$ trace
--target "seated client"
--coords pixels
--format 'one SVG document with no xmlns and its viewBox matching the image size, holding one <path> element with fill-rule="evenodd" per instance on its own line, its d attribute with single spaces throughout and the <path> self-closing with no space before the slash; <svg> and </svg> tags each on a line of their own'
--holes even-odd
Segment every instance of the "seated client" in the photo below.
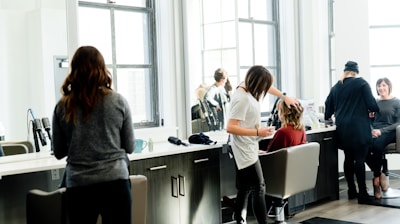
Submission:
<svg viewBox="0 0 400 224">
<path fill-rule="evenodd" d="M 299 103 L 297 107 L 293 106 L 289 108 L 284 102 L 280 100 L 277 105 L 279 118 L 281 121 L 281 128 L 278 129 L 270 142 L 264 152 L 269 152 L 275 151 L 279 149 L 297 145 L 306 143 L 306 135 L 304 125 L 302 121 L 302 116 L 304 109 Z M 264 151 L 260 150 L 262 154 Z"/>
<path fill-rule="evenodd" d="M 370 113 L 370 116 L 373 121 L 372 124 L 372 131 L 373 143 L 366 160 L 367 164 L 373 172 L 374 177 L 372 181 L 374 192 L 374 197 L 379 200 L 382 196 L 382 191 L 385 191 L 389 188 L 385 173 L 382 173 L 382 160 L 384 149 L 388 144 L 396 141 L 396 128 L 400 123 L 400 101 L 398 98 L 391 96 L 392 84 L 390 80 L 386 78 L 377 79 L 376 85 L 376 89 L 378 96 L 376 100 L 380 112 Z"/>
</svg>

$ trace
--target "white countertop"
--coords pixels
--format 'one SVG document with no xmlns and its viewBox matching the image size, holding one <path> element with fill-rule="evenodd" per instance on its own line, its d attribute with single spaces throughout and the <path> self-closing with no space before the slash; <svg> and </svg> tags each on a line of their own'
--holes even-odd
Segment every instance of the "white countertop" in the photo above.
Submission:
<svg viewBox="0 0 400 224">
<path fill-rule="evenodd" d="M 30 153 L 26 154 L 22 154 L 0 157 L 0 179 L 4 176 L 35 172 L 56 169 L 64 168 L 66 164 L 66 158 L 58 160 L 48 151 L 42 151 L 40 152 Z M 127 155 L 131 161 L 156 157 L 171 155 L 188 152 L 198 151 L 213 148 L 219 148 L 222 144 L 207 145 L 193 144 L 188 145 L 190 146 L 176 145 L 172 144 L 168 142 L 162 142 L 158 143 L 154 143 L 153 148 L 154 148 L 153 152 L 149 152 L 147 147 L 140 153 L 134 153 Z"/>
<path fill-rule="evenodd" d="M 36 153 L 23 154 L 0 157 L 0 179 L 4 176 L 50 170 L 64 168 L 66 164 L 66 158 L 58 161 L 48 150 L 43 150 L 40 152 Z M 228 135 L 225 131 L 217 131 L 213 132 L 204 133 L 212 140 L 218 142 L 212 145 L 190 144 L 189 146 L 177 145 L 172 144 L 166 141 L 164 142 L 155 142 L 153 145 L 153 152 L 149 152 L 147 147 L 140 153 L 133 153 L 128 156 L 131 161 L 156 157 L 171 155 L 182 153 L 197 151 L 215 148 L 220 148 L 227 141 Z M 330 126 L 330 127 L 307 131 L 307 134 L 317 133 L 335 130 L 335 126 Z M 184 142 L 189 143 L 186 139 Z"/>
</svg>

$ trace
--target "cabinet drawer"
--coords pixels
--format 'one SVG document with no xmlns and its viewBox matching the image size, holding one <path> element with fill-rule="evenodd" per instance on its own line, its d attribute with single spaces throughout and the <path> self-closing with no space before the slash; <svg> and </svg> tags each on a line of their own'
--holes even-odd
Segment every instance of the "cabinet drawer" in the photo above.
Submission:
<svg viewBox="0 0 400 224">
<path fill-rule="evenodd" d="M 130 166 L 130 173 L 136 175 L 141 174 L 147 176 L 146 174 L 149 174 L 153 172 L 172 169 L 177 165 L 172 162 L 166 159 L 166 157 L 155 157 L 157 158 L 153 158 L 141 160 L 131 161 Z"/>
</svg>

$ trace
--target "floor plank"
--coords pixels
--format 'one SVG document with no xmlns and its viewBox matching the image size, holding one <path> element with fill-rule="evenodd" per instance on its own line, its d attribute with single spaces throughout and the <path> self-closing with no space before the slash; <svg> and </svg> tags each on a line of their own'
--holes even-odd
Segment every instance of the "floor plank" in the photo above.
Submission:
<svg viewBox="0 0 400 224">
<path fill-rule="evenodd" d="M 383 223 L 388 224 L 396 224 L 400 223 L 400 209 L 369 205 L 362 205 L 358 204 L 357 200 L 347 200 L 347 189 L 345 180 L 343 178 L 340 182 L 340 199 L 333 201 L 320 203 L 303 211 L 298 213 L 286 221 L 291 222 L 300 222 L 315 217 L 320 217 L 352 222 L 367 224 Z M 390 177 L 390 183 L 392 188 L 399 189 L 400 187 L 400 180 L 392 177 Z M 257 224 L 253 217 L 248 217 L 247 224 Z M 368 177 L 367 187 L 372 189 L 372 181 Z"/>
</svg>

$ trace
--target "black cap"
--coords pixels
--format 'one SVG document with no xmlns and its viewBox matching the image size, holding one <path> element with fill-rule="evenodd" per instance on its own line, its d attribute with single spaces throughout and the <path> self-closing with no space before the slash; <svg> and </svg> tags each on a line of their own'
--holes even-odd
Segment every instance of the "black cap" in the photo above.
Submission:
<svg viewBox="0 0 400 224">
<path fill-rule="evenodd" d="M 344 71 L 352 71 L 358 74 L 359 74 L 359 68 L 357 63 L 353 61 L 349 61 L 345 64 L 345 68 Z"/>
</svg>

